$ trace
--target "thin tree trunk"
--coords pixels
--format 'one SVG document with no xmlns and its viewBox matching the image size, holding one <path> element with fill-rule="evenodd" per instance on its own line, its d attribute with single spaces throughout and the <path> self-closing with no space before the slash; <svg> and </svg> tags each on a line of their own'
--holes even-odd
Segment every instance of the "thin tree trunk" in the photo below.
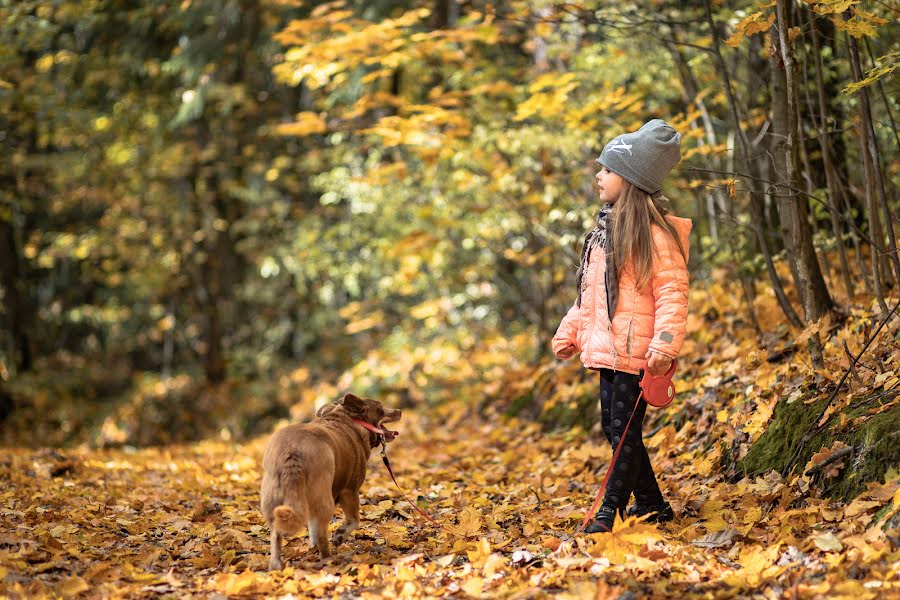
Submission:
<svg viewBox="0 0 900 600">
<path fill-rule="evenodd" d="M 863 176 L 867 204 L 866 213 L 868 219 L 872 270 L 874 291 L 876 298 L 884 316 L 889 310 L 884 297 L 884 266 L 882 258 L 883 251 L 879 241 L 882 237 L 881 230 L 881 223 L 875 201 L 873 185 L 874 176 L 873 172 L 874 168 L 871 163 L 869 155 L 866 149 L 867 144 L 865 128 L 860 128 L 859 137 L 860 153 L 864 169 Z"/>
<path fill-rule="evenodd" d="M 897 252 L 897 244 L 892 221 L 892 215 L 888 204 L 884 180 L 881 169 L 880 156 L 872 116 L 867 87 L 861 87 L 858 92 L 860 100 L 859 104 L 862 128 L 865 133 L 865 138 L 866 145 L 864 150 L 868 153 L 874 178 L 873 185 L 884 218 L 888 242 L 886 252 L 894 267 L 894 280 L 900 285 L 900 257 Z M 855 82 L 861 81 L 863 77 L 859 55 L 857 40 L 848 34 L 848 41 L 851 54 L 851 63 Z M 885 242 L 879 232 L 879 237 L 873 237 L 880 245 Z M 849 20 L 849 11 L 845 13 L 845 18 Z"/>
<path fill-rule="evenodd" d="M 679 70 L 683 91 L 683 97 L 686 104 L 695 103 L 700 111 L 706 143 L 711 147 L 716 146 L 716 135 L 712 120 L 706 106 L 699 93 L 699 85 L 687 60 L 676 43 L 666 42 L 667 47 Z M 719 240 L 718 230 L 719 212 L 727 216 L 732 212 L 728 196 L 718 186 L 715 190 L 706 194 L 706 208 L 710 225 L 710 236 L 715 241 Z M 672 31 L 673 38 L 677 41 L 678 37 L 677 29 Z M 708 179 L 713 180 L 712 175 Z"/>
<path fill-rule="evenodd" d="M 900 151 L 900 132 L 897 127 L 893 114 L 890 103 L 884 88 L 884 82 L 883 77 L 877 80 L 877 85 L 890 122 L 897 150 Z M 868 38 L 864 38 L 864 42 L 872 65 L 875 66 L 875 57 Z"/>
<path fill-rule="evenodd" d="M 535 32 L 531 40 L 531 44 L 533 48 L 532 54 L 533 62 L 535 69 L 538 73 L 543 73 L 550 69 L 548 52 L 549 48 L 547 42 L 542 36 L 537 33 L 538 28 L 533 26 L 530 28 Z M 550 17 L 552 11 L 547 7 L 535 8 L 534 15 L 535 19 L 545 19 Z"/>
<path fill-rule="evenodd" d="M 203 343 L 200 351 L 207 383 L 218 384 L 225 380 L 226 369 L 223 351 L 221 305 L 223 292 L 222 287 L 222 268 L 221 257 L 217 254 L 216 241 L 209 238 L 217 234 L 207 222 L 209 220 L 205 215 L 207 205 L 212 203 L 212 196 L 216 193 L 214 179 L 211 174 L 200 174 L 210 167 L 197 164 L 194 179 L 194 193 L 197 222 L 196 227 L 205 233 L 201 246 L 202 258 L 196 269 L 195 292 L 200 311 L 203 316 Z"/>
<path fill-rule="evenodd" d="M 845 215 L 849 228 L 849 233 L 854 252 L 858 270 L 863 281 L 866 294 L 870 295 L 874 295 L 873 280 L 874 276 L 870 276 L 868 269 L 866 266 L 862 247 L 860 243 L 861 233 L 858 228 L 856 221 L 852 216 L 856 205 L 852 202 L 852 197 L 846 186 L 840 183 L 839 176 L 835 173 L 835 180 L 839 182 L 837 186 L 841 196 L 841 214 Z"/>
<path fill-rule="evenodd" d="M 30 337 L 28 333 L 26 304 L 24 292 L 24 280 L 20 266 L 21 256 L 18 250 L 13 219 L 0 218 L 0 286 L 3 292 L 6 320 L 12 348 L 12 371 L 17 373 L 31 370 L 33 363 Z"/>
<path fill-rule="evenodd" d="M 749 178 L 745 178 L 745 183 L 750 191 L 750 203 L 755 230 L 760 248 L 766 262 L 767 271 L 780 306 L 791 324 L 802 329 L 802 323 L 790 303 L 774 265 L 765 236 L 762 200 L 757 190 L 754 178 L 758 179 L 758 172 L 752 151 L 752 145 L 742 126 L 737 104 L 732 88 L 728 69 L 721 54 L 719 33 L 712 16 L 711 0 L 706 0 L 705 4 L 707 19 L 713 39 L 712 48 L 718 68 L 722 76 L 735 132 L 740 142 L 743 157 Z"/>
<path fill-rule="evenodd" d="M 875 295 L 883 314 L 886 315 L 889 310 L 884 298 L 882 275 L 882 262 L 881 257 L 884 251 L 882 247 L 883 236 L 876 201 L 876 177 L 878 177 L 879 165 L 873 161 L 877 156 L 877 151 L 873 153 L 870 149 L 870 143 L 869 138 L 870 130 L 866 123 L 871 117 L 869 111 L 868 96 L 866 88 L 861 88 L 859 92 L 860 125 L 859 129 L 860 149 L 864 170 L 863 174 L 866 202 L 866 211 L 869 223 L 869 235 L 872 246 L 872 266 Z M 854 81 L 860 81 L 862 77 L 858 56 L 858 49 L 854 39 L 848 35 L 847 41 L 851 56 L 851 64 Z M 849 14 L 845 14 L 845 18 L 849 18 Z"/>
<path fill-rule="evenodd" d="M 455 0 L 435 0 L 433 11 L 433 29 L 451 28 L 455 26 L 459 16 L 459 3 Z"/>
<path fill-rule="evenodd" d="M 830 64 L 843 64 L 843 58 L 849 60 L 849 56 L 844 57 L 844 47 L 839 43 L 838 34 L 831 18 L 817 19 L 817 29 L 821 35 L 820 39 L 823 43 L 823 50 L 828 46 L 831 54 L 831 61 L 823 64 L 823 84 L 828 105 L 828 120 L 826 124 L 833 153 L 832 160 L 837 176 L 837 181 L 845 196 L 848 207 L 847 216 L 855 215 L 855 226 L 860 229 L 866 221 L 866 210 L 865 205 L 856 194 L 851 193 L 850 186 L 852 179 L 850 175 L 848 148 L 842 131 L 848 127 L 850 120 L 845 112 L 842 90 L 843 84 L 836 70 L 829 68 Z M 859 170 L 855 159 L 853 171 Z"/>
<path fill-rule="evenodd" d="M 805 185 L 807 194 L 812 196 L 817 186 L 811 175 L 815 172 L 812 166 L 806 144 L 806 138 L 802 123 L 799 123 L 797 130 L 797 146 L 799 150 L 799 154 L 803 168 L 802 178 Z M 813 219 L 811 224 L 815 223 Z"/>
<path fill-rule="evenodd" d="M 832 229 L 838 251 L 841 271 L 848 301 L 853 298 L 853 285 L 839 217 L 838 189 L 839 183 L 836 179 L 836 173 L 831 157 L 832 151 L 827 129 L 827 105 L 824 88 L 819 37 L 816 19 L 809 15 L 808 21 L 810 34 L 813 45 L 813 52 L 812 61 L 814 65 L 819 121 L 817 129 L 817 136 L 821 150 L 826 182 Z M 810 116 L 815 115 L 815 111 L 811 105 L 810 110 Z"/>
<path fill-rule="evenodd" d="M 789 154 L 788 138 L 790 125 L 788 94 L 788 81 L 782 55 L 776 50 L 770 54 L 772 78 L 771 85 L 772 126 L 770 151 L 774 173 L 772 180 L 778 182 L 785 182 L 788 187 L 793 186 L 796 182 L 791 179 L 788 166 Z M 795 239 L 792 234 L 794 211 L 791 204 L 796 198 L 782 186 L 774 186 L 770 189 L 772 197 L 776 204 L 782 241 L 793 279 L 795 289 L 802 304 L 804 300 L 797 258 L 799 249 L 795 247 Z M 776 22 L 771 28 L 770 33 L 773 44 L 778 44 L 778 26 Z"/>
<path fill-rule="evenodd" d="M 798 288 L 803 303 L 807 322 L 816 321 L 832 308 L 833 304 L 822 275 L 814 246 L 808 220 L 808 202 L 797 193 L 798 184 L 797 149 L 799 126 L 799 106 L 796 96 L 796 67 L 789 37 L 789 7 L 786 0 L 777 0 L 776 4 L 778 36 L 785 77 L 787 114 L 784 146 L 786 171 L 784 176 L 790 187 L 779 194 L 787 197 L 786 208 L 790 216 L 791 244 L 797 251 L 795 258 L 799 277 Z M 813 333 L 809 340 L 809 347 L 814 369 L 824 369 L 821 343 L 817 333 Z"/>
<path fill-rule="evenodd" d="M 798 259 L 799 270 L 807 290 L 808 319 L 816 320 L 833 308 L 834 304 L 824 280 L 815 248 L 812 239 L 808 200 L 796 192 L 799 188 L 799 170 L 797 161 L 798 147 L 801 138 L 800 105 L 797 95 L 797 71 L 792 46 L 788 32 L 790 26 L 788 1 L 784 1 L 778 4 L 779 34 L 787 81 L 788 125 L 787 152 L 788 158 L 788 181 L 792 182 L 791 186 L 794 233 L 796 246 L 799 252 Z"/>
</svg>

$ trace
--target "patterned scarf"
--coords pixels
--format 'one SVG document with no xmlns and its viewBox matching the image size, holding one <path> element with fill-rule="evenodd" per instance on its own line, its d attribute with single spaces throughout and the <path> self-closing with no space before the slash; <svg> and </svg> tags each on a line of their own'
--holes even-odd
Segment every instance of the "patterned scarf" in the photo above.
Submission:
<svg viewBox="0 0 900 600">
<path fill-rule="evenodd" d="M 606 203 L 598 212 L 595 217 L 596 225 L 586 236 L 585 242 L 576 276 L 576 284 L 578 293 L 577 306 L 581 306 L 583 287 L 583 278 L 588 266 L 591 252 L 597 246 L 602 247 L 606 253 L 605 287 L 608 298 L 608 310 L 610 319 L 612 319 L 617 301 L 618 291 L 618 273 L 614 258 L 614 252 L 610 251 L 612 247 L 612 230 L 607 228 L 608 217 L 613 207 L 611 203 Z"/>
<path fill-rule="evenodd" d="M 606 266 L 604 283 L 606 287 L 608 315 L 611 322 L 614 315 L 618 299 L 619 281 L 618 265 L 616 264 L 612 232 L 612 228 L 607 228 L 608 217 L 613 207 L 610 203 L 606 203 L 598 212 L 596 216 L 596 227 L 587 234 L 581 257 L 581 261 L 576 276 L 576 282 L 578 293 L 577 306 L 581 306 L 583 287 L 583 277 L 587 270 L 591 251 L 594 247 L 599 246 L 604 248 L 606 255 Z M 663 217 L 671 213 L 671 203 L 660 191 L 651 196 L 655 206 Z"/>
</svg>

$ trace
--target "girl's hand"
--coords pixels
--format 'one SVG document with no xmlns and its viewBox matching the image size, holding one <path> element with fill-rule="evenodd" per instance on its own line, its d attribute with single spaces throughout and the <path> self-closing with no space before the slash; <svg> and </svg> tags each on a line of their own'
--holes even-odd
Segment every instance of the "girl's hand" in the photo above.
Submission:
<svg viewBox="0 0 900 600">
<path fill-rule="evenodd" d="M 672 362 L 672 359 L 666 355 L 651 351 L 648 351 L 645 357 L 648 359 L 647 366 L 647 370 L 654 376 L 658 376 L 666 373 L 671 366 Z"/>
<path fill-rule="evenodd" d="M 574 345 L 570 345 L 556 353 L 557 357 L 561 359 L 566 360 L 572 357 L 577 351 L 576 347 Z"/>
</svg>

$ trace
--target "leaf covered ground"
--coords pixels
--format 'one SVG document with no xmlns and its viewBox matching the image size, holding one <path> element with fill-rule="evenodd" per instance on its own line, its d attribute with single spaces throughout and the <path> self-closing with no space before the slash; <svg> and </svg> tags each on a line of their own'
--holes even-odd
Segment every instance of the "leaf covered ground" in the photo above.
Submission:
<svg viewBox="0 0 900 600">
<path fill-rule="evenodd" d="M 899 478 L 875 484 L 849 504 L 816 498 L 774 473 L 727 484 L 684 450 L 690 444 L 670 427 L 649 438 L 663 487 L 681 518 L 663 528 L 628 519 L 613 533 L 570 538 L 592 497 L 611 452 L 577 433 L 549 434 L 519 420 L 483 421 L 458 405 L 427 413 L 406 411 L 400 437 L 389 449 L 400 483 L 411 490 L 422 507 L 462 535 L 450 534 L 424 521 L 401 499 L 375 454 L 363 492 L 362 525 L 332 563 L 320 564 L 304 538 L 294 537 L 286 544 L 287 569 L 267 574 L 268 531 L 257 509 L 263 437 L 243 445 L 216 441 L 143 450 L 9 451 L 2 456 L 0 504 L 0 591 L 12 597 L 405 597 L 619 597 L 629 590 L 641 596 L 720 597 L 880 598 L 900 594 Z"/>
<path fill-rule="evenodd" d="M 535 421 L 504 417 L 505 399 L 525 390 L 546 409 L 565 408 L 581 396 L 594 397 L 599 381 L 572 361 L 516 371 L 485 385 L 446 384 L 464 399 L 404 410 L 400 437 L 388 448 L 398 479 L 421 507 L 454 531 L 445 531 L 421 519 L 396 491 L 375 452 L 363 490 L 362 525 L 329 563 L 320 563 L 304 538 L 292 537 L 285 547 L 286 570 L 267 573 L 269 531 L 258 511 L 261 458 L 268 434 L 242 442 L 212 440 L 147 448 L 5 449 L 0 458 L 0 594 L 10 597 L 186 597 L 209 598 L 305 597 L 600 598 L 659 597 L 696 598 L 900 598 L 900 480 L 895 461 L 897 426 L 896 318 L 881 332 L 833 403 L 825 403 L 849 362 L 847 350 L 858 353 L 880 318 L 857 307 L 839 323 L 816 325 L 825 339 L 826 370 L 814 374 L 795 349 L 809 332 L 794 333 L 762 319 L 774 314 L 771 295 L 759 296 L 756 311 L 765 330 L 780 332 L 758 343 L 740 319 L 740 299 L 723 283 L 692 291 L 695 306 L 678 381 L 678 405 L 648 414 L 645 439 L 662 488 L 679 517 L 661 528 L 629 518 L 611 534 L 571 536 L 592 500 L 612 453 L 594 434 L 576 426 L 549 432 Z M 785 437 L 777 406 L 810 408 L 817 418 L 802 427 L 836 441 L 823 444 L 814 436 L 796 467 L 784 478 L 776 468 L 740 469 L 761 448 L 774 455 L 781 446 L 765 439 Z M 294 420 L 310 419 L 318 403 L 341 388 L 366 381 L 363 374 L 349 373 L 350 381 L 307 389 L 291 412 Z M 475 361 L 498 360 L 504 355 L 490 346 Z"/>
</svg>

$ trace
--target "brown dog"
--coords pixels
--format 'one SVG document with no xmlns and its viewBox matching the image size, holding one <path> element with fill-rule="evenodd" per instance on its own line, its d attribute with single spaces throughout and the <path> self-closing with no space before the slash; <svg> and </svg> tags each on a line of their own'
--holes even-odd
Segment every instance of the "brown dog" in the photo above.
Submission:
<svg viewBox="0 0 900 600">
<path fill-rule="evenodd" d="M 371 452 L 380 442 L 379 436 L 353 420 L 359 419 L 387 432 L 386 441 L 392 441 L 397 434 L 383 428 L 383 424 L 401 419 L 401 410 L 385 409 L 380 402 L 347 394 L 336 403 L 320 408 L 313 423 L 289 425 L 277 431 L 270 440 L 263 459 L 264 473 L 261 492 L 261 511 L 271 530 L 271 550 L 269 570 L 283 569 L 281 557 L 281 536 L 297 533 L 305 524 L 308 528 L 311 544 L 318 550 L 321 558 L 330 557 L 327 532 L 337 502 L 345 512 L 345 522 L 336 530 L 332 542 L 338 547 L 359 524 L 359 491 L 366 475 L 366 464 Z"/>
</svg>

